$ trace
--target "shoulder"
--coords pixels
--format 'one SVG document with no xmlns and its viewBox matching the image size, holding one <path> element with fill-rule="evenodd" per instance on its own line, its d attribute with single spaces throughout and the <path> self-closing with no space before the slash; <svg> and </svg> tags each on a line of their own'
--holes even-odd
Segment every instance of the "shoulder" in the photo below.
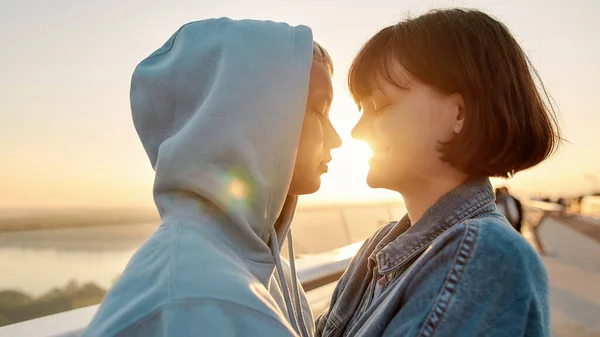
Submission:
<svg viewBox="0 0 600 337">
<path fill-rule="evenodd" d="M 513 227 L 505 218 L 495 213 L 492 213 L 487 215 L 465 221 L 458 226 L 458 229 L 467 232 L 472 232 L 476 237 L 476 242 L 475 251 L 482 253 L 487 253 L 502 256 L 513 259 L 518 258 L 540 257 L 531 244 L 518 232 Z"/>
<path fill-rule="evenodd" d="M 535 277 L 546 278 L 546 272 L 540 257 L 531 244 L 502 217 L 496 213 L 491 213 L 486 215 L 464 221 L 454 226 L 438 237 L 436 244 L 452 248 L 456 263 L 461 262 L 467 264 L 473 272 L 487 273 L 492 270 L 512 275 L 533 273 Z"/>
<path fill-rule="evenodd" d="M 546 271 L 540 257 L 530 244 L 506 222 L 504 218 L 496 213 L 491 213 L 458 223 L 439 236 L 412 269 L 412 273 L 406 295 L 407 303 L 402 307 L 409 310 L 413 315 L 417 312 L 424 314 L 422 323 L 417 326 L 420 331 L 439 334 L 476 335 L 485 334 L 479 329 L 505 329 L 511 335 L 523 334 L 521 328 L 528 324 L 534 325 L 545 322 L 548 310 L 548 281 Z M 479 325 L 469 325 L 463 317 L 478 317 Z M 398 320 L 407 318 L 407 312 L 400 310 Z"/>
<path fill-rule="evenodd" d="M 249 272 L 247 267 L 236 257 L 217 253 L 209 247 L 211 243 L 204 238 L 189 233 L 181 234 L 181 228 L 174 223 L 160 228 L 136 253 L 120 278 L 104 299 L 94 319 L 92 326 L 99 331 L 118 331 L 160 314 L 167 308 L 171 310 L 181 305 L 194 307 L 203 306 L 209 303 L 214 306 L 226 307 L 237 306 L 246 310 L 277 318 L 280 313 L 279 308 L 265 287 Z M 187 244 L 192 238 L 195 244 Z"/>
<path fill-rule="evenodd" d="M 176 246 L 170 255 L 169 264 L 163 267 L 168 269 L 169 278 L 165 284 L 169 295 L 170 302 L 193 301 L 213 301 L 217 303 L 229 303 L 267 312 L 280 310 L 266 288 L 251 271 L 249 263 L 234 252 L 219 247 L 219 240 L 212 240 L 202 233 L 182 226 L 181 231 L 176 240 Z"/>
<path fill-rule="evenodd" d="M 199 335 L 216 336 L 222 335 L 226 330 L 228 335 L 237 336 L 264 336 L 272 333 L 283 336 L 292 334 L 293 329 L 283 316 L 272 313 L 265 313 L 254 308 L 225 301 L 206 299 L 189 299 L 191 300 L 173 302 L 158 309 L 134 324 L 128 326 L 115 335 L 116 337 L 137 336 L 157 337 L 178 336 L 190 336 L 191 332 Z"/>
<path fill-rule="evenodd" d="M 83 336 L 128 336 L 132 335 L 149 336 L 164 336 L 156 331 L 163 331 L 166 327 L 170 329 L 179 326 L 181 334 L 195 326 L 199 328 L 209 328 L 217 333 L 226 327 L 230 328 L 235 320 L 247 317 L 256 320 L 247 324 L 258 324 L 283 331 L 288 331 L 287 322 L 281 311 L 264 286 L 258 282 L 249 282 L 238 275 L 212 275 L 215 281 L 206 283 L 204 278 L 195 280 L 200 286 L 193 284 L 194 280 L 177 281 L 171 284 L 161 283 L 154 289 L 141 289 L 137 295 L 125 294 L 121 292 L 115 292 L 102 304 L 95 317 Z M 239 335 L 244 334 L 240 330 Z"/>
<path fill-rule="evenodd" d="M 137 336 L 157 337 L 176 336 L 187 336 L 192 331 L 201 331 L 203 335 L 217 336 L 226 331 L 230 331 L 232 335 L 259 336 L 275 332 L 279 335 L 288 335 L 293 330 L 281 313 L 274 311 L 259 310 L 253 306 L 215 299 L 207 298 L 191 298 L 189 299 L 167 302 L 138 319 L 129 321 L 125 324 L 99 324 L 91 325 L 83 332 L 82 337 L 112 336 L 116 337 Z M 251 330 L 247 330 L 251 326 Z"/>
</svg>

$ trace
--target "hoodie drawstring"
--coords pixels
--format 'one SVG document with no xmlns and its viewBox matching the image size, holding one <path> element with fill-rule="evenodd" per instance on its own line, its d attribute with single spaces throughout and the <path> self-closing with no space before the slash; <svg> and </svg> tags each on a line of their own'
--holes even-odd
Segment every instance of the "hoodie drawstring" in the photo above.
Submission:
<svg viewBox="0 0 600 337">
<path fill-rule="evenodd" d="M 292 286 L 296 307 L 296 311 L 298 315 L 299 324 L 302 331 L 301 336 L 310 336 L 307 330 L 306 324 L 304 318 L 304 314 L 301 302 L 297 275 L 297 271 L 295 265 L 295 255 L 294 251 L 292 230 L 290 229 L 287 236 L 288 242 L 288 249 L 290 266 L 291 270 Z"/>
<path fill-rule="evenodd" d="M 283 271 L 282 265 L 279 253 L 279 245 L 277 239 L 277 234 L 273 226 L 271 229 L 271 235 L 270 246 L 272 255 L 275 261 L 275 267 L 283 293 L 284 299 L 290 320 L 292 325 L 294 329 L 300 336 L 305 337 L 302 333 L 299 328 L 296 317 L 291 300 L 289 291 L 285 277 Z"/>
</svg>

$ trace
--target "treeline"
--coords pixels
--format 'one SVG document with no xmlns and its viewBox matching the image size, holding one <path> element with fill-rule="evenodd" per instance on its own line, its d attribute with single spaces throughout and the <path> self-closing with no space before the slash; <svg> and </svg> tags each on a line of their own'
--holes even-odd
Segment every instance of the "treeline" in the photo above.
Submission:
<svg viewBox="0 0 600 337">
<path fill-rule="evenodd" d="M 105 295 L 107 291 L 92 283 L 87 283 L 80 286 L 74 280 L 61 289 L 57 288 L 50 291 L 37 298 L 32 297 L 27 294 L 14 290 L 6 290 L 0 291 L 0 326 L 7 325 L 66 311 L 99 303 Z"/>
</svg>

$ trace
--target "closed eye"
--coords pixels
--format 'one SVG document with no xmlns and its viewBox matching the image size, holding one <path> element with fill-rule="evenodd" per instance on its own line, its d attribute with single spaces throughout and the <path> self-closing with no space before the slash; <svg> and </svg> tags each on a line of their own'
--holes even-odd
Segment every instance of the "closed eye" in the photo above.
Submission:
<svg viewBox="0 0 600 337">
<path fill-rule="evenodd" d="M 318 109 L 314 108 L 310 108 L 310 110 L 311 110 L 322 117 L 329 118 L 328 109 L 329 111 L 328 106 L 323 107 L 325 108 Z"/>
<path fill-rule="evenodd" d="M 373 115 L 377 116 L 381 116 L 387 109 L 387 108 L 391 106 L 391 104 L 389 105 L 387 105 L 380 108 L 374 109 L 372 112 Z"/>
</svg>

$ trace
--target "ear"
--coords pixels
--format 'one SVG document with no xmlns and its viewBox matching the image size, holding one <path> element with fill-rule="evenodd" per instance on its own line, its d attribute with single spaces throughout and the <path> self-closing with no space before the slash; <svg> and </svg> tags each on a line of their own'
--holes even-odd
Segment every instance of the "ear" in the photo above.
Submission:
<svg viewBox="0 0 600 337">
<path fill-rule="evenodd" d="M 450 96 L 450 101 L 452 109 L 452 116 L 454 124 L 453 127 L 453 132 L 458 135 L 462 129 L 464 124 L 465 112 L 464 101 L 462 95 L 455 93 Z"/>
</svg>

